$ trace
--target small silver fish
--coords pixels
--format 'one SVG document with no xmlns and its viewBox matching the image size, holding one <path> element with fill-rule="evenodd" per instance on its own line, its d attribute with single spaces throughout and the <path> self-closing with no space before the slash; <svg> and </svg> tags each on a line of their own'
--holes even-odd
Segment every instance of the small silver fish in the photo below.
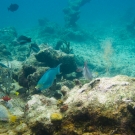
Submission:
<svg viewBox="0 0 135 135">
<path fill-rule="evenodd" d="M 87 65 L 87 61 L 86 63 L 85 61 L 83 69 L 83 74 L 84 78 L 88 80 L 92 80 L 93 76 L 92 78 L 92 74 Z"/>
</svg>

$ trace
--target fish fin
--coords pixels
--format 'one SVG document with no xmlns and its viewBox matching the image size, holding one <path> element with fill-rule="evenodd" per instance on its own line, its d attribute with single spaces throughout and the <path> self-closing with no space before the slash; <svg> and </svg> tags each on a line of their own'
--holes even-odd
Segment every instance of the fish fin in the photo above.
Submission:
<svg viewBox="0 0 135 135">
<path fill-rule="evenodd" d="M 60 74 L 60 67 L 62 64 L 61 62 L 57 67 L 58 70 L 57 71 L 58 74 Z"/>
</svg>

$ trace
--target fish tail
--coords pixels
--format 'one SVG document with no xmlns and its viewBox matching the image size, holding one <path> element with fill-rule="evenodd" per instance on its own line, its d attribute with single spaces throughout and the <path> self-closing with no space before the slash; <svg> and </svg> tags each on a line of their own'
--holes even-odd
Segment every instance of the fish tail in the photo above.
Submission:
<svg viewBox="0 0 135 135">
<path fill-rule="evenodd" d="M 60 74 L 60 67 L 62 64 L 61 62 L 57 67 L 57 74 Z"/>
<path fill-rule="evenodd" d="M 14 123 L 17 121 L 17 116 L 9 114 L 9 122 Z"/>
</svg>

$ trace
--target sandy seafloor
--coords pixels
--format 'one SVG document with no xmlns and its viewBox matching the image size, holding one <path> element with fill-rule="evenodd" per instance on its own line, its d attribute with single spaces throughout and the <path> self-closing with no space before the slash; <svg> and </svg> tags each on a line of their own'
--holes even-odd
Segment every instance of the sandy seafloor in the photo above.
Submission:
<svg viewBox="0 0 135 135">
<path fill-rule="evenodd" d="M 107 26 L 101 24 L 100 23 L 98 27 L 97 25 L 87 28 L 82 29 L 90 34 L 90 38 L 89 38 L 85 41 L 78 41 L 66 40 L 71 43 L 70 44 L 73 51 L 72 53 L 81 60 L 77 63 L 78 65 L 83 67 L 84 62 L 87 61 L 89 67 L 91 71 L 95 74 L 99 76 L 114 76 L 119 74 L 131 76 L 135 76 L 135 70 L 134 65 L 135 67 L 135 60 L 134 62 L 135 56 L 135 40 L 133 35 L 128 31 L 127 30 L 127 24 L 121 26 L 113 26 L 108 24 Z M 42 37 L 40 38 L 38 35 L 37 28 L 34 28 L 34 31 L 29 30 L 25 32 L 26 34 L 27 35 L 33 38 L 33 41 L 37 42 L 40 46 L 41 43 L 45 43 L 55 48 L 56 42 L 61 38 L 54 38 L 54 36 L 51 40 L 47 40 Z"/>
</svg>

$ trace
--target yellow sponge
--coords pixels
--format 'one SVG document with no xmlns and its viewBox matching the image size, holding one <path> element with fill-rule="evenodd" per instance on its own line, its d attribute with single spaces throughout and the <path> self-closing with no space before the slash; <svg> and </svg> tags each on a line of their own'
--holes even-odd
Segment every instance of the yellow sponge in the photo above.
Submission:
<svg viewBox="0 0 135 135">
<path fill-rule="evenodd" d="M 61 121 L 63 117 L 61 113 L 52 113 L 50 117 L 50 118 L 52 122 L 57 121 Z"/>
</svg>

